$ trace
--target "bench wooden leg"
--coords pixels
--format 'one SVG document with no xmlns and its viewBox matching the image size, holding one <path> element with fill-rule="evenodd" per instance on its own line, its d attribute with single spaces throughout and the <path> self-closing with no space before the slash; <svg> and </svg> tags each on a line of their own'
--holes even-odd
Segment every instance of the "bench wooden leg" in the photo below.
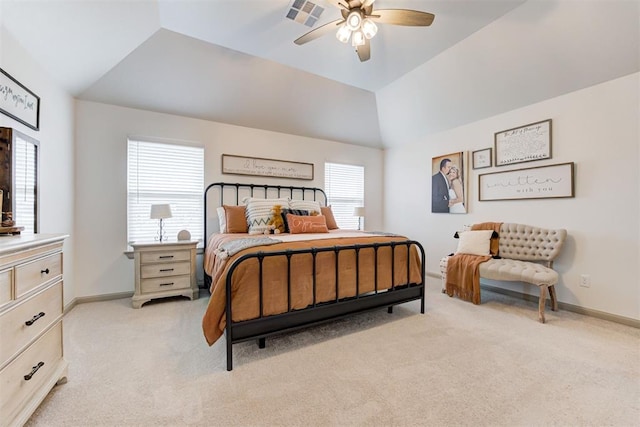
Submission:
<svg viewBox="0 0 640 427">
<path fill-rule="evenodd" d="M 546 295 L 547 285 L 541 285 L 540 287 L 539 308 L 539 320 L 541 323 L 545 323 L 544 308 L 545 310 Z"/>
<path fill-rule="evenodd" d="M 557 299 L 554 285 L 548 287 L 549 292 L 551 301 L 551 307 L 552 311 L 557 311 L 558 309 Z"/>
</svg>

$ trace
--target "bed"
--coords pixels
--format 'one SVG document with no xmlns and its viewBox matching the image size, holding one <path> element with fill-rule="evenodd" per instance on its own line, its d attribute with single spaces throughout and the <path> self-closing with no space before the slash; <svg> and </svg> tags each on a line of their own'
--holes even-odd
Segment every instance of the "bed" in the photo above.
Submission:
<svg viewBox="0 0 640 427">
<path fill-rule="evenodd" d="M 392 314 L 394 305 L 420 300 L 420 311 L 424 314 L 425 252 L 420 242 L 389 233 L 340 230 L 334 225 L 331 230 L 310 224 L 327 223 L 332 215 L 325 192 L 320 188 L 218 182 L 208 185 L 204 194 L 205 242 L 203 266 L 205 281 L 211 295 L 202 323 L 203 331 L 208 344 L 212 345 L 224 334 L 226 341 L 227 371 L 233 370 L 233 344 L 256 339 L 260 348 L 264 348 L 266 337 L 315 325 L 359 313 L 384 308 Z M 282 218 L 288 221 L 287 233 L 267 234 L 274 226 L 266 224 L 266 209 L 271 206 L 271 219 L 275 218 L 273 207 L 275 202 L 280 210 L 285 204 Z M 246 233 L 241 223 L 248 223 Z M 238 211 L 246 215 L 244 222 Z M 216 214 L 210 214 L 214 206 Z"/>
</svg>

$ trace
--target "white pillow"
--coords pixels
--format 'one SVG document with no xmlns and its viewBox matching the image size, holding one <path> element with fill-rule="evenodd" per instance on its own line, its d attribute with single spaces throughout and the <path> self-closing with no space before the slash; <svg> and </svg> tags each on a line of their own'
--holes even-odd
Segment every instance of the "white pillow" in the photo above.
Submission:
<svg viewBox="0 0 640 427">
<path fill-rule="evenodd" d="M 226 225 L 226 215 L 224 207 L 217 207 L 217 213 L 219 221 L 219 233 L 226 233 L 227 228 Z"/>
<path fill-rule="evenodd" d="M 272 210 L 274 206 L 279 205 L 284 209 L 289 208 L 289 198 L 269 199 L 263 199 L 247 197 L 242 201 L 246 204 L 248 225 L 248 230 L 249 234 L 263 234 L 268 228 L 268 223 L 272 216 Z"/>
<path fill-rule="evenodd" d="M 458 247 L 455 253 L 485 256 L 490 255 L 490 240 L 494 230 L 475 230 L 471 231 L 458 232 L 459 238 Z"/>
<path fill-rule="evenodd" d="M 289 204 L 291 209 L 302 210 L 307 210 L 311 215 L 311 212 L 316 212 L 321 215 L 321 206 L 318 201 L 304 200 L 290 200 Z"/>
</svg>

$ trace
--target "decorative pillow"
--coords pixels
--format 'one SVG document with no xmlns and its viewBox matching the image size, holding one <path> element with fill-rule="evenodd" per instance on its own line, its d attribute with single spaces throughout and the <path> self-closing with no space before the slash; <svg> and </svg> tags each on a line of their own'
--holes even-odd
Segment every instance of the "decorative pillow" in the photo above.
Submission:
<svg viewBox="0 0 640 427">
<path fill-rule="evenodd" d="M 472 231 L 458 232 L 459 238 L 458 247 L 456 253 L 486 256 L 490 256 L 490 241 L 493 231 L 491 230 L 479 230 L 477 231 Z"/>
<path fill-rule="evenodd" d="M 247 233 L 248 229 L 246 215 L 246 207 L 241 205 L 239 206 L 235 206 L 223 205 L 225 213 L 226 221 L 226 233 Z"/>
<path fill-rule="evenodd" d="M 283 209 L 282 212 L 282 217 L 284 224 L 284 233 L 290 233 L 290 231 L 287 219 L 287 214 L 291 214 L 299 216 L 309 216 L 309 211 L 305 210 L 291 209 Z"/>
<path fill-rule="evenodd" d="M 226 222 L 226 217 L 225 210 L 223 206 L 221 206 L 216 209 L 218 217 L 219 223 L 219 233 L 226 233 L 226 227 L 227 229 Z"/>
<path fill-rule="evenodd" d="M 339 228 L 337 224 L 330 205 L 329 207 L 321 207 L 321 214 L 325 217 L 326 221 L 327 227 L 330 230 L 338 229 Z"/>
<path fill-rule="evenodd" d="M 293 234 L 312 233 L 328 233 L 329 231 L 327 227 L 325 217 L 321 215 L 313 216 L 298 216 L 290 214 L 287 214 L 287 221 L 289 225 L 290 232 Z"/>
<path fill-rule="evenodd" d="M 312 216 L 314 211 L 318 214 L 321 214 L 321 206 L 318 201 L 302 200 L 291 200 L 289 203 L 289 207 L 292 209 L 305 210 L 309 211 L 310 216 L 311 214 Z"/>
<path fill-rule="evenodd" d="M 279 205 L 285 208 L 289 207 L 289 198 L 269 199 L 263 199 L 247 197 L 243 201 L 246 205 L 246 216 L 248 224 L 248 230 L 249 234 L 263 234 L 268 228 L 268 223 L 272 216 L 272 210 L 274 206 Z"/>
</svg>

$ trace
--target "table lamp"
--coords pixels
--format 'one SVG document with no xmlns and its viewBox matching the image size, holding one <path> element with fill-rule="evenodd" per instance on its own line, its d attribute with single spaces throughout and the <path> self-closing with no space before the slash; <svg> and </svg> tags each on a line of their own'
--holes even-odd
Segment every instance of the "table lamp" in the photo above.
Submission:
<svg viewBox="0 0 640 427">
<path fill-rule="evenodd" d="M 365 215 L 365 208 L 363 207 L 355 207 L 354 210 L 353 215 L 358 217 L 358 230 L 361 230 L 361 220 Z"/>
<path fill-rule="evenodd" d="M 163 219 L 171 218 L 172 216 L 171 209 L 169 204 L 153 204 L 151 206 L 150 219 L 159 219 L 159 230 L 158 237 L 155 239 L 161 242 L 166 239 L 163 229 Z"/>
</svg>

